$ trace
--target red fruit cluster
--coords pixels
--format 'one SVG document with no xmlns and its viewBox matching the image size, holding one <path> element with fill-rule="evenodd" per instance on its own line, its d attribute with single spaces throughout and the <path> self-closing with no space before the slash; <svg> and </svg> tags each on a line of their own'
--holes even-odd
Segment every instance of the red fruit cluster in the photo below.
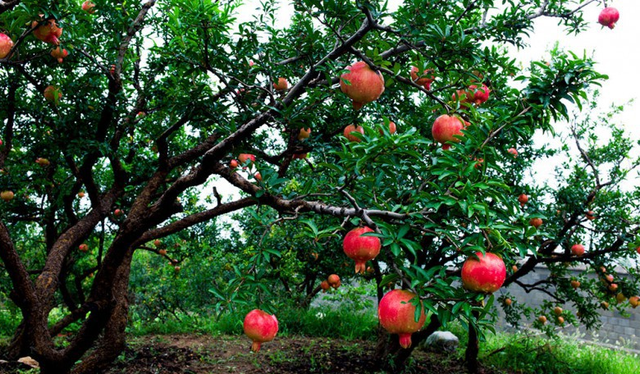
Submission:
<svg viewBox="0 0 640 374">
<path fill-rule="evenodd" d="M 61 36 L 63 29 L 59 28 L 54 18 L 42 22 L 34 21 L 30 27 L 34 28 L 33 35 L 38 39 L 44 42 L 52 44 L 56 46 L 60 44 L 59 37 Z"/>
</svg>

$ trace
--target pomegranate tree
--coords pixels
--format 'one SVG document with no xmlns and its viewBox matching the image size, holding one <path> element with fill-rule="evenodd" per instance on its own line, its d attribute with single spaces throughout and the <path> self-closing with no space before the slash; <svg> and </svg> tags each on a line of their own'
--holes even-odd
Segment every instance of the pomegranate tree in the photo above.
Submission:
<svg viewBox="0 0 640 374">
<path fill-rule="evenodd" d="M 13 42 L 10 37 L 3 33 L 0 33 L 0 59 L 4 59 L 9 53 L 13 45 Z"/>
<path fill-rule="evenodd" d="M 365 104 L 377 100 L 385 90 L 384 79 L 380 72 L 374 71 L 364 61 L 359 61 L 348 67 L 349 72 L 341 75 L 340 80 L 340 85 L 341 89 L 348 97 L 352 99 L 354 109 L 359 110 Z"/>
<path fill-rule="evenodd" d="M 432 127 L 432 135 L 435 140 L 443 145 L 443 149 L 447 150 L 451 146 L 446 142 L 459 142 L 461 136 L 465 135 L 460 131 L 465 128 L 462 121 L 459 117 L 445 114 L 438 117 L 435 121 Z"/>
<path fill-rule="evenodd" d="M 362 236 L 362 234 L 373 232 L 373 230 L 368 227 L 363 227 L 359 228 L 356 228 L 348 232 L 343 241 L 343 248 L 346 255 L 355 261 L 355 273 L 365 273 L 366 267 L 366 262 L 375 258 L 379 254 L 381 247 L 381 243 L 379 237 L 367 236 Z"/>
<path fill-rule="evenodd" d="M 405 349 L 411 347 L 411 334 L 420 330 L 423 326 L 426 320 L 426 316 L 421 300 L 420 303 L 420 316 L 418 320 L 415 319 L 416 311 L 416 306 L 410 302 L 418 296 L 414 293 L 407 290 L 396 289 L 391 291 L 384 295 L 379 304 L 378 309 L 378 315 L 380 323 L 384 329 L 390 333 L 399 335 L 399 343 Z"/>
<path fill-rule="evenodd" d="M 598 21 L 601 25 L 606 26 L 612 29 L 614 28 L 616 23 L 619 19 L 619 13 L 617 9 L 612 7 L 605 7 L 601 12 L 598 17 Z"/>
<path fill-rule="evenodd" d="M 245 316 L 243 327 L 245 335 L 247 335 L 253 342 L 251 349 L 254 353 L 259 351 L 261 343 L 268 342 L 274 339 L 278 331 L 278 322 L 276 317 L 258 309 L 254 309 Z"/>
<path fill-rule="evenodd" d="M 492 293 L 498 290 L 503 284 L 506 278 L 506 267 L 504 261 L 497 255 L 488 252 L 484 254 L 476 251 L 475 256 L 471 256 L 467 258 L 463 265 L 461 273 L 462 283 L 465 288 L 471 291 L 487 293 Z"/>
</svg>

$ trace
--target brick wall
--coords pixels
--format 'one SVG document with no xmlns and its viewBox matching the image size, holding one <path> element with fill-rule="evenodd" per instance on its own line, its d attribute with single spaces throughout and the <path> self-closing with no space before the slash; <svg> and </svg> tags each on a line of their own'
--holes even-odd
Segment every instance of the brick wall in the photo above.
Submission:
<svg viewBox="0 0 640 374">
<path fill-rule="evenodd" d="M 566 334 L 576 334 L 583 339 L 590 340 L 605 344 L 628 348 L 636 351 L 640 351 L 640 308 L 630 308 L 625 311 L 631 315 L 626 318 L 611 305 L 610 310 L 598 309 L 601 316 L 602 325 L 598 331 L 587 331 L 584 326 L 575 327 L 570 325 L 562 329 L 562 332 Z M 541 305 L 544 300 L 549 300 L 549 296 L 542 292 L 538 291 L 533 291 L 526 293 L 520 286 L 513 284 L 504 290 L 498 291 L 496 297 L 506 291 L 516 300 L 526 300 L 527 305 L 534 307 Z M 529 284 L 547 278 L 549 274 L 549 270 L 544 267 L 536 267 L 535 271 L 528 274 L 522 278 L 523 282 Z M 500 319 L 497 324 L 497 328 L 509 331 L 510 328 L 504 320 L 504 315 L 501 305 L 497 308 L 500 315 Z M 625 276 L 626 272 L 621 267 L 616 270 L 616 277 Z M 586 269 L 582 268 L 577 268 L 572 270 L 576 275 L 580 275 Z M 576 311 L 569 305 L 563 305 L 562 309 Z"/>
</svg>

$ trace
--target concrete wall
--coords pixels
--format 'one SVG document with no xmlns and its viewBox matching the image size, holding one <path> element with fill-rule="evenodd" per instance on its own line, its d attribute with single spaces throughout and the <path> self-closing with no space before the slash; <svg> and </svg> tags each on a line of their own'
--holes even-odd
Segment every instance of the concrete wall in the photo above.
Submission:
<svg viewBox="0 0 640 374">
<path fill-rule="evenodd" d="M 609 310 L 599 309 L 602 325 L 598 331 L 587 331 L 584 326 L 576 327 L 569 325 L 561 330 L 566 334 L 575 334 L 584 339 L 620 347 L 628 348 L 640 352 L 640 308 L 629 308 L 625 311 L 631 315 L 626 318 L 611 305 Z M 525 292 L 520 286 L 512 284 L 504 290 L 516 300 L 526 301 L 527 305 L 534 307 L 540 306 L 545 299 L 551 301 L 549 296 L 542 292 L 538 291 Z M 537 267 L 534 271 L 522 278 L 523 283 L 530 284 L 548 277 L 550 272 L 546 267 Z M 498 309 L 500 317 L 496 327 L 507 331 L 511 329 L 504 319 L 503 309 L 499 305 Z M 616 277 L 626 276 L 623 268 L 617 268 Z M 585 268 L 572 269 L 576 276 L 581 275 Z M 562 309 L 576 311 L 569 305 L 563 305 Z M 503 292 L 496 292 L 496 298 Z"/>
</svg>

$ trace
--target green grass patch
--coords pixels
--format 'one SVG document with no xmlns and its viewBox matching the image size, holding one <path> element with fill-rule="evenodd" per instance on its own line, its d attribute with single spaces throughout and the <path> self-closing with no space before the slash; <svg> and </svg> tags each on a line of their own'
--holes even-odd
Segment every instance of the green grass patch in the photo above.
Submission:
<svg viewBox="0 0 640 374">
<path fill-rule="evenodd" d="M 480 344 L 479 360 L 483 365 L 505 370 L 510 370 L 530 374 L 630 374 L 637 373 L 640 366 L 640 357 L 636 354 L 587 343 L 568 336 L 560 336 L 552 338 L 523 333 L 499 333 L 495 334 L 487 333 L 486 340 Z M 460 338 L 460 347 L 459 354 L 462 359 L 468 338 L 467 333 L 459 324 L 450 325 L 450 330 Z"/>
<path fill-rule="evenodd" d="M 377 318 L 369 314 L 356 314 L 330 310 L 323 310 L 314 308 L 307 310 L 299 310 L 287 308 L 278 311 L 275 316 L 279 319 L 279 336 L 294 335 L 340 338 L 349 340 L 358 339 L 376 339 Z M 200 333 L 215 335 L 226 334 L 237 335 L 243 333 L 243 323 L 244 317 L 248 311 L 224 314 L 218 319 L 211 317 L 194 314 L 189 315 L 177 313 L 176 318 L 164 319 L 157 318 L 151 321 L 133 321 L 128 328 L 129 333 L 136 336 L 155 334 Z"/>
</svg>

